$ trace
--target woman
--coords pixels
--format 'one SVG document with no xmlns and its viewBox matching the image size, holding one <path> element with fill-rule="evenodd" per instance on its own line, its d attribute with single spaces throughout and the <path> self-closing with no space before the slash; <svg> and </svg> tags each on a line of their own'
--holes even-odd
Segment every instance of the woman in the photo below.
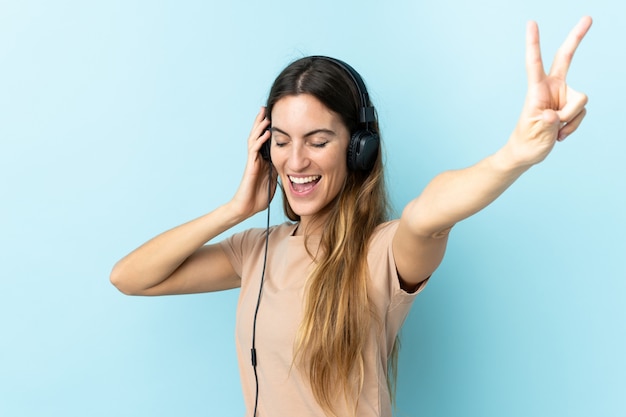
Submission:
<svg viewBox="0 0 626 417">
<path fill-rule="evenodd" d="M 455 224 L 487 206 L 531 166 L 543 160 L 556 144 L 577 129 L 585 115 L 586 96 L 571 89 L 564 81 L 575 50 L 592 23 L 587 16 L 578 23 L 559 50 L 549 74 L 544 74 L 536 23 L 528 24 L 526 61 L 529 85 L 525 106 L 510 139 L 499 151 L 467 169 L 441 173 L 404 209 L 400 220 L 387 221 L 387 205 L 376 119 L 360 76 L 347 64 L 327 57 L 306 57 L 291 64 L 276 78 L 265 108 L 258 113 L 248 140 L 248 159 L 242 181 L 232 200 L 210 213 L 157 236 L 122 259 L 112 270 L 111 280 L 124 294 L 153 295 L 205 292 L 241 287 L 237 318 L 237 346 L 247 415 L 270 416 L 391 416 L 391 394 L 385 381 L 392 375 L 397 334 L 414 298 L 443 259 L 449 232 Z M 286 214 L 293 223 L 245 231 L 218 243 L 205 243 L 268 206 L 279 177 Z M 270 143 L 268 160 L 259 154 Z"/>
</svg>

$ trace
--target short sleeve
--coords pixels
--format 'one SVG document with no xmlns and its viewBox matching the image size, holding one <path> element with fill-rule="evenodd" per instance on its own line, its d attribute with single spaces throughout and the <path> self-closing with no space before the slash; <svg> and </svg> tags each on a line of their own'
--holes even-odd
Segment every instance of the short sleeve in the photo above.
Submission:
<svg viewBox="0 0 626 417">
<path fill-rule="evenodd" d="M 410 293 L 401 288 L 400 281 L 395 262 L 392 242 L 399 223 L 398 219 L 380 225 L 373 236 L 370 244 L 369 253 L 369 259 L 370 269 L 372 273 L 379 285 L 385 285 L 384 293 L 389 295 L 389 305 L 387 309 L 392 310 L 401 305 L 411 305 L 415 298 L 425 287 L 428 281 L 426 280 L 414 291 Z"/>
<path fill-rule="evenodd" d="M 224 251 L 233 268 L 239 277 L 242 277 L 242 273 L 246 254 L 249 254 L 254 246 L 265 239 L 265 229 L 259 228 L 253 228 L 235 234 L 224 240 L 219 243 L 221 247 Z"/>
</svg>

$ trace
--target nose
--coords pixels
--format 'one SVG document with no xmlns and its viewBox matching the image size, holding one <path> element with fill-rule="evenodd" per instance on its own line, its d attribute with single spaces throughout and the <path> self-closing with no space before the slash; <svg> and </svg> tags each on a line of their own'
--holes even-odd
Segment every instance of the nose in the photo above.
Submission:
<svg viewBox="0 0 626 417">
<path fill-rule="evenodd" d="M 310 163 L 310 161 L 306 147 L 302 144 L 294 144 L 291 148 L 288 160 L 288 167 L 291 171 L 296 172 L 302 171 L 308 167 Z"/>
</svg>

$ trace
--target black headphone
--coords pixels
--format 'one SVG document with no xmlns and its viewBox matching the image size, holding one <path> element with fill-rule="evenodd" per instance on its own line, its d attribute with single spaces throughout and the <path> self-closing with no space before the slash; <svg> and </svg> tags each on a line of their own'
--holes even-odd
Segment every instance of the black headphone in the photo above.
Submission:
<svg viewBox="0 0 626 417">
<path fill-rule="evenodd" d="M 359 95 L 360 100 L 359 117 L 359 123 L 363 127 L 356 130 L 351 136 L 347 154 L 347 163 L 350 170 L 355 170 L 367 171 L 371 170 L 376 160 L 380 143 L 379 135 L 370 129 L 369 124 L 376 121 L 376 115 L 374 107 L 370 105 L 368 93 L 364 82 L 362 78 L 355 69 L 346 63 L 337 59 L 325 56 L 312 56 L 309 58 L 326 60 L 333 63 L 345 71 L 353 81 Z M 270 161 L 270 140 L 268 139 L 263 145 L 261 151 L 262 157 L 266 160 Z"/>
</svg>

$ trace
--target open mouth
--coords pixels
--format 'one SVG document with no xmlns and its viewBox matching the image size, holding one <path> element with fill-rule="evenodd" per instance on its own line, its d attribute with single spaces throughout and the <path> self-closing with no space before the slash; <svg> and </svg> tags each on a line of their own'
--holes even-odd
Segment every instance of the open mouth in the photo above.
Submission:
<svg viewBox="0 0 626 417">
<path fill-rule="evenodd" d="M 320 180 L 322 176 L 316 175 L 311 176 L 301 177 L 288 176 L 289 178 L 292 190 L 298 193 L 303 193 L 308 191 L 315 187 L 315 186 Z"/>
</svg>

